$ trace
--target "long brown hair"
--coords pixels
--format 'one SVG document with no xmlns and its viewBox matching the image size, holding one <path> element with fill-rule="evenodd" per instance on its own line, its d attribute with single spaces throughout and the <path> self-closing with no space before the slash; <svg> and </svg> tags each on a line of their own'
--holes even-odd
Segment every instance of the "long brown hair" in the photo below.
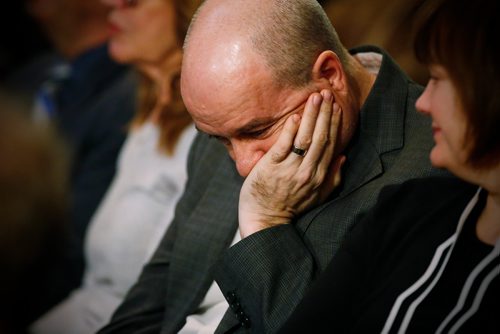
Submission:
<svg viewBox="0 0 500 334">
<path fill-rule="evenodd" d="M 173 155 L 177 143 L 182 133 L 187 126 L 191 124 L 192 120 L 183 103 L 180 92 L 180 65 L 178 71 L 173 74 L 170 80 L 171 95 L 171 99 L 169 103 L 162 107 L 159 118 L 158 123 L 160 130 L 159 149 L 169 155 Z M 154 81 L 145 75 L 139 74 L 140 78 L 138 96 L 138 110 L 133 121 L 133 125 L 141 125 L 148 119 L 156 105 L 158 98 Z M 179 49 L 182 49 L 182 44 L 186 35 L 189 25 L 191 19 L 196 10 L 203 0 L 163 0 L 166 1 L 173 1 L 175 13 L 175 22 L 177 41 Z"/>
</svg>

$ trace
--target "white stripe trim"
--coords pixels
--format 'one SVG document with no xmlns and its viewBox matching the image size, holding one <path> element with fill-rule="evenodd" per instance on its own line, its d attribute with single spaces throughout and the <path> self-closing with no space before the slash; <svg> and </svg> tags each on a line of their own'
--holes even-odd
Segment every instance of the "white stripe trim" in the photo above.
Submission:
<svg viewBox="0 0 500 334">
<path fill-rule="evenodd" d="M 466 220 L 478 201 L 481 188 L 479 188 L 464 210 L 459 220 L 455 234 L 452 236 L 438 247 L 432 260 L 424 275 L 420 278 L 411 286 L 401 294 L 399 295 L 394 304 L 384 326 L 381 333 L 384 334 L 388 334 L 391 328 L 404 300 L 412 294 L 428 280 L 437 265 L 438 260 L 447 247 L 452 243 L 451 250 L 447 253 L 447 257 L 441 267 L 444 268 L 453 250 L 455 244 L 454 244 Z M 410 307 L 414 306 L 410 313 L 409 309 L 404 318 L 403 323 L 398 332 L 399 333 L 404 333 L 413 315 L 415 309 L 420 302 L 418 304 L 414 305 L 415 301 Z"/>
<path fill-rule="evenodd" d="M 432 282 L 425 290 L 421 295 L 412 302 L 404 318 L 401 326 L 398 333 L 403 334 L 405 333 L 413 316 L 416 309 L 420 304 L 428 295 L 437 283 L 442 275 L 456 244 L 456 240 L 457 239 L 466 220 L 477 203 L 479 199 L 480 190 L 479 188 L 475 195 L 466 207 L 459 220 L 459 221 L 456 233 L 456 237 L 454 242 L 444 261 L 443 262 L 439 272 Z"/>
<path fill-rule="evenodd" d="M 500 274 L 500 265 L 493 269 L 491 273 L 487 275 L 483 281 L 477 294 L 474 300 L 473 306 L 459 319 L 455 325 L 451 328 L 450 333 L 455 333 L 473 314 L 477 312 L 484 295 L 489 285 L 494 278 Z"/>
<path fill-rule="evenodd" d="M 430 277 L 435 270 L 438 264 L 440 259 L 445 251 L 452 245 L 456 238 L 456 234 L 454 234 L 437 248 L 430 264 L 425 273 L 411 286 L 401 294 L 398 297 L 392 308 L 388 318 L 383 329 L 381 333 L 385 334 L 389 332 L 404 300 L 412 294 L 426 282 Z"/>
<path fill-rule="evenodd" d="M 495 247 L 488 256 L 483 259 L 474 269 L 470 274 L 466 281 L 463 288 L 458 302 L 455 307 L 438 328 L 437 334 L 440 334 L 443 330 L 453 318 L 455 316 L 461 311 L 465 304 L 465 302 L 472 286 L 478 275 L 498 256 L 497 247 Z M 495 273 L 495 267 L 492 273 Z M 469 317 L 473 315 L 471 314 Z"/>
<path fill-rule="evenodd" d="M 453 250 L 454 242 L 452 246 L 446 255 L 446 257 L 442 263 L 437 274 L 432 281 L 423 292 L 423 293 L 414 300 L 410 305 L 404 317 L 399 330 L 397 333 L 402 334 L 406 333 L 407 328 L 413 316 L 416 309 L 420 304 L 427 296 L 437 283 L 441 277 L 441 276 L 445 269 Z M 454 239 L 455 243 L 457 235 Z"/>
</svg>

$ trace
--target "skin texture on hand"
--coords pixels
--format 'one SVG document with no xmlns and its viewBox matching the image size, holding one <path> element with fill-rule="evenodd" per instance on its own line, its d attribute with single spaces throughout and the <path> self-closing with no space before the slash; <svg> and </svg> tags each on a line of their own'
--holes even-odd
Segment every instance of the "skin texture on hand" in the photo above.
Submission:
<svg viewBox="0 0 500 334">
<path fill-rule="evenodd" d="M 334 102 L 332 93 L 326 89 L 320 93 L 312 93 L 308 100 L 302 117 L 297 114 L 291 115 L 287 120 L 281 134 L 277 141 L 255 166 L 246 179 L 240 192 L 239 211 L 239 226 L 242 239 L 265 228 L 289 223 L 299 214 L 322 203 L 340 182 L 341 170 L 342 165 L 345 160 L 345 156 L 333 157 L 341 115 L 340 107 Z M 291 151 L 293 145 L 307 151 L 304 157 Z"/>
</svg>

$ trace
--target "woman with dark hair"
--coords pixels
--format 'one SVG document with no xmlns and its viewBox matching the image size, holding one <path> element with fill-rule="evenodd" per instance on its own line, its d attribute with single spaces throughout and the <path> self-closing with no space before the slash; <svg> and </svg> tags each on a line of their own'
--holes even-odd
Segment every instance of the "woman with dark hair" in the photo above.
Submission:
<svg viewBox="0 0 500 334">
<path fill-rule="evenodd" d="M 108 321 L 130 287 L 136 280 L 143 266 L 152 254 L 173 217 L 175 205 L 183 191 L 187 175 L 186 166 L 188 151 L 197 131 L 180 97 L 179 79 L 182 56 L 182 46 L 191 18 L 202 0 L 101 0 L 113 8 L 109 17 L 111 36 L 109 47 L 110 54 L 117 62 L 135 65 L 140 79 L 138 98 L 138 110 L 130 128 L 130 132 L 120 154 L 117 173 L 110 188 L 91 221 L 86 237 L 85 247 L 86 267 L 82 285 L 65 300 L 54 308 L 32 326 L 32 332 L 52 334 L 62 333 L 83 334 L 94 333 Z"/>
<path fill-rule="evenodd" d="M 436 4 L 425 18 L 416 38 L 416 56 L 429 67 L 431 77 L 425 91 L 416 104 L 419 111 L 431 117 L 435 144 L 429 156 L 434 166 L 446 169 L 458 177 L 417 179 L 383 189 L 376 207 L 353 229 L 342 247 L 282 328 L 282 333 L 500 333 L 500 208 L 500 53 L 496 33 L 499 28 L 500 2 L 491 0 L 478 1 L 444 0 Z M 276 183 L 277 171 L 273 171 L 273 179 L 264 175 L 265 168 L 261 168 L 260 185 Z M 248 196 L 259 197 L 257 192 Z"/>
</svg>

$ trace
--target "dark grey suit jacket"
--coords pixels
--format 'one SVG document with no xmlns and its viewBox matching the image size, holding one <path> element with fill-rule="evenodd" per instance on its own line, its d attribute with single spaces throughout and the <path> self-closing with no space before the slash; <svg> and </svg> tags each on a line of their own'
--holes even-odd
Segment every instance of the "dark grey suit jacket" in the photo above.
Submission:
<svg viewBox="0 0 500 334">
<path fill-rule="evenodd" d="M 199 134 L 193 143 L 188 161 L 188 182 L 184 193 L 177 205 L 174 219 L 151 260 L 144 268 L 138 281 L 129 292 L 125 300 L 115 313 L 109 325 L 98 333 L 175 333 L 182 328 L 187 316 L 195 311 L 203 299 L 212 282 L 211 267 L 221 254 L 230 244 L 238 228 L 237 215 L 238 197 L 242 181 L 224 147 L 217 140 L 208 138 L 205 134 Z"/>
<path fill-rule="evenodd" d="M 231 306 L 217 332 L 232 330 L 260 333 L 276 331 L 289 315 L 318 273 L 322 271 L 333 256 L 347 232 L 375 202 L 381 188 L 386 185 L 436 173 L 430 166 L 428 155 L 433 143 L 429 119 L 415 111 L 415 101 L 423 89 L 405 76 L 393 61 L 384 53 L 383 64 L 374 86 L 361 112 L 359 131 L 348 150 L 343 184 L 328 202 L 304 215 L 294 224 L 268 229 L 251 235 L 227 250 L 237 230 L 237 209 L 239 192 L 242 182 L 223 147 L 204 135 L 199 135 L 192 148 L 189 160 L 189 179 L 186 190 L 177 207 L 174 220 L 153 258 L 145 267 L 139 279 L 113 317 L 112 322 L 99 333 L 175 333 L 183 327 L 187 315 L 195 312 L 215 277 Z M 353 52 L 383 51 L 369 47 L 353 50 Z"/>
</svg>

